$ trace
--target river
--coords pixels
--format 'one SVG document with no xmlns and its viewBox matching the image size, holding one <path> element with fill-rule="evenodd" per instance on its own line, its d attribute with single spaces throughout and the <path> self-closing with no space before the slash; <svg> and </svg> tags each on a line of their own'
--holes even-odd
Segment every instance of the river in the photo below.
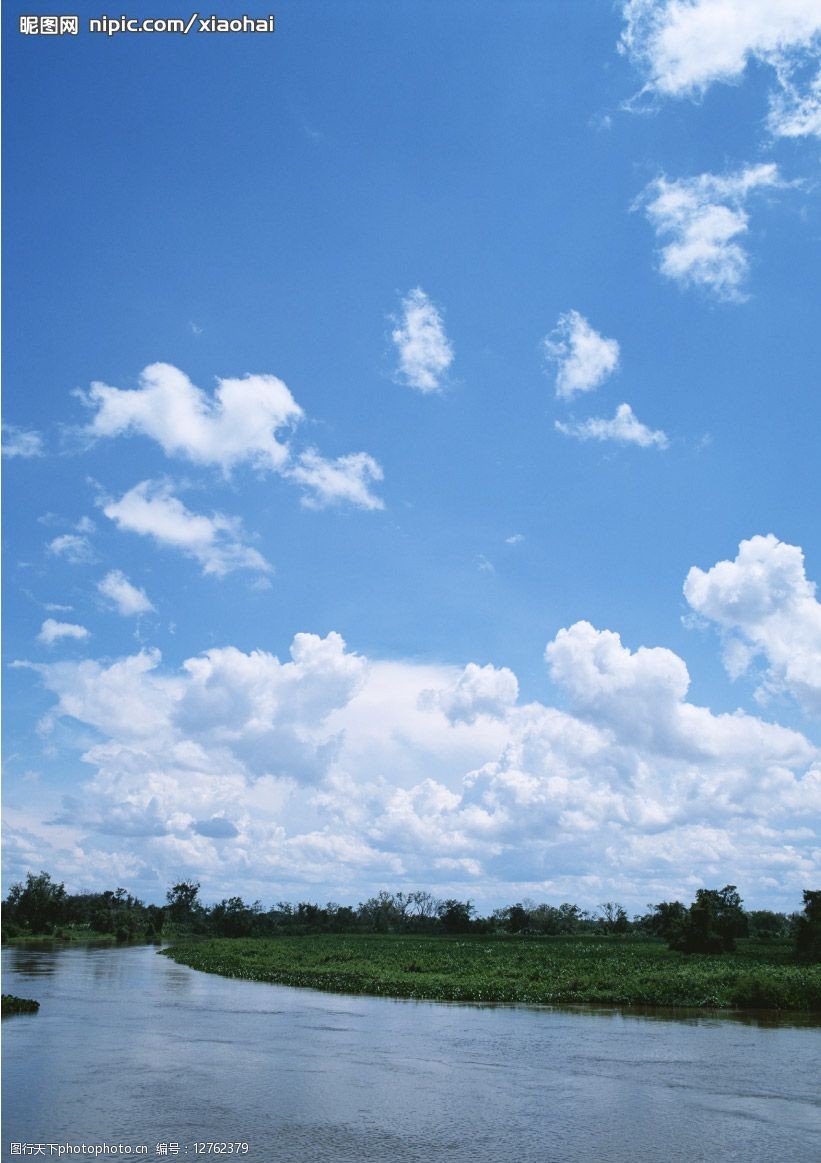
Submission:
<svg viewBox="0 0 821 1163">
<path fill-rule="evenodd" d="M 248 1143 L 247 1163 L 603 1163 L 725 1163 L 804 1163 L 821 1158 L 821 1106 L 818 1099 L 820 1030 L 800 1020 L 782 1023 L 696 1015 L 633 1014 L 620 1011 L 442 1004 L 339 995 L 220 978 L 178 966 L 147 945 L 116 948 L 8 948 L 3 951 L 3 991 L 40 1000 L 40 1013 L 3 1019 L 3 1159 L 18 1158 L 16 1144 L 43 1145 L 45 1157 L 59 1157 L 51 1145 L 147 1148 L 142 1157 L 196 1160 L 198 1144 Z M 75 1150 L 61 1157 L 89 1158 Z"/>
</svg>

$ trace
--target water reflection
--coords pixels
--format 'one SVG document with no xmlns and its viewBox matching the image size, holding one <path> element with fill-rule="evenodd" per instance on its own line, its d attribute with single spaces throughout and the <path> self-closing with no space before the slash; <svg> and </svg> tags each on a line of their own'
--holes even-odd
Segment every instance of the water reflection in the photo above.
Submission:
<svg viewBox="0 0 821 1163">
<path fill-rule="evenodd" d="M 111 1142 L 156 1144 L 176 1140 L 192 1154 L 194 1140 L 248 1141 L 248 1163 L 401 1163 L 441 1158 L 466 1163 L 486 1158 L 498 1163 L 680 1161 L 737 1159 L 802 1163 L 821 1154 L 821 1131 L 816 1091 L 819 1038 L 804 1016 L 706 1015 L 702 1012 L 468 1005 L 332 995 L 214 977 L 178 966 L 149 947 L 28 949 L 4 950 L 4 990 L 38 997 L 42 1010 L 32 1021 L 9 1023 L 4 1041 L 5 1154 L 11 1142 Z"/>
</svg>

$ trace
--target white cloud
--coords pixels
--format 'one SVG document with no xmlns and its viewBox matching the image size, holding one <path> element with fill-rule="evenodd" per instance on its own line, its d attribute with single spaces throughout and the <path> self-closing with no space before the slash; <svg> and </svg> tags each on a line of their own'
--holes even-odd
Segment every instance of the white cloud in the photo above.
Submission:
<svg viewBox="0 0 821 1163">
<path fill-rule="evenodd" d="M 170 483 L 143 481 L 127 492 L 120 500 L 103 503 L 103 512 L 123 530 L 151 536 L 160 544 L 178 549 L 201 563 L 204 573 L 222 577 L 235 570 L 244 569 L 266 572 L 272 568 L 257 550 L 245 543 L 241 521 L 216 513 L 210 516 L 193 513 L 172 493 Z"/>
<path fill-rule="evenodd" d="M 657 447 L 663 449 L 668 447 L 669 441 L 665 433 L 660 430 L 652 430 L 639 421 L 627 403 L 623 403 L 618 406 L 612 419 L 597 417 L 591 418 L 583 422 L 572 424 L 556 421 L 554 426 L 564 434 L 583 440 L 611 441 L 623 444 L 635 444 L 641 447 Z"/>
<path fill-rule="evenodd" d="M 517 678 L 508 668 L 470 664 L 463 669 L 403 661 L 370 661 L 349 652 L 339 635 L 298 635 L 284 664 L 264 650 L 212 649 L 169 672 L 154 652 L 113 663 L 58 663 L 34 667 L 57 699 L 50 721 L 68 717 L 100 733 L 83 757 L 94 774 L 65 804 L 58 823 L 84 853 L 103 846 L 122 862 L 137 859 L 163 884 L 183 869 L 197 875 L 210 899 L 238 891 L 271 899 L 314 891 L 350 901 L 382 887 L 428 886 L 437 892 L 509 900 L 522 895 L 595 904 L 605 891 L 640 909 L 647 900 L 686 894 L 703 883 L 739 883 L 748 900 L 792 908 L 817 872 L 812 824 L 821 804 L 821 764 L 817 750 L 803 735 L 742 712 L 717 715 L 688 701 L 688 668 L 674 652 L 661 648 L 628 649 L 616 634 L 581 621 L 559 632 L 545 650 L 552 678 L 570 709 L 517 701 Z M 42 860 L 49 858 L 49 828 L 44 828 Z M 48 863 L 61 878 L 72 863 Z"/>
<path fill-rule="evenodd" d="M 443 376 L 452 363 L 454 357 L 451 345 L 445 333 L 441 314 L 422 289 L 417 287 L 409 292 L 402 300 L 402 313 L 391 335 L 399 356 L 399 375 L 408 385 L 426 393 L 439 390 Z"/>
<path fill-rule="evenodd" d="M 806 577 L 802 548 L 781 542 L 772 534 L 742 541 L 734 561 L 720 561 L 706 572 L 694 566 L 689 572 L 684 587 L 685 598 L 696 613 L 718 625 L 724 637 L 724 662 L 733 679 L 749 670 L 757 658 L 763 658 L 765 665 L 764 681 L 759 692 L 786 691 L 793 695 L 808 713 L 821 714 L 821 604 L 817 601 L 815 584 Z"/>
<path fill-rule="evenodd" d="M 505 538 L 505 543 L 509 545 L 514 546 L 522 543 L 525 539 L 524 534 L 517 533 Z"/>
<path fill-rule="evenodd" d="M 113 603 L 118 613 L 124 616 L 137 615 L 153 611 L 155 608 L 143 589 L 134 586 L 120 570 L 112 570 L 107 573 L 97 586 L 98 590 Z"/>
<path fill-rule="evenodd" d="M 696 762 L 719 756 L 726 762 L 752 762 L 759 747 L 773 758 L 785 763 L 808 762 L 814 754 L 806 740 L 796 732 L 737 712 L 733 715 L 713 715 L 708 709 L 692 705 L 685 700 L 690 680 L 684 660 L 666 648 L 640 648 L 633 653 L 623 646 L 618 633 L 598 630 L 585 621 L 559 632 L 545 650 L 552 677 L 566 692 L 574 711 L 600 728 L 604 726 L 623 742 L 639 746 L 648 753 Z"/>
<path fill-rule="evenodd" d="M 623 7 L 626 25 L 619 45 L 646 75 L 645 92 L 665 97 L 699 97 L 715 82 L 734 83 L 739 81 L 751 61 L 773 67 L 778 87 L 771 96 L 770 130 L 779 135 L 794 136 L 821 133 L 821 89 L 818 76 L 806 83 L 802 75 L 818 61 L 821 16 L 815 0 L 692 0 L 627 0 Z"/>
<path fill-rule="evenodd" d="M 383 479 L 384 474 L 379 464 L 369 455 L 363 452 L 342 456 L 333 460 L 325 459 L 314 449 L 310 449 L 300 455 L 298 463 L 288 471 L 288 476 L 313 492 L 302 499 L 305 507 L 318 509 L 345 502 L 367 510 L 384 509 L 384 502 L 371 492 L 370 485 Z"/>
<path fill-rule="evenodd" d="M 297 455 L 291 446 L 290 431 L 305 416 L 284 382 L 272 375 L 247 375 L 240 379 L 219 379 L 213 396 L 196 387 L 183 372 L 169 364 L 155 363 L 142 371 L 138 389 L 124 390 L 94 382 L 81 399 L 96 412 L 86 432 L 97 438 L 138 433 L 156 440 L 168 456 L 178 456 L 202 465 L 218 467 L 226 474 L 243 462 L 262 470 L 273 471 L 310 489 L 305 505 L 316 508 L 346 502 L 365 509 L 379 509 L 385 506 L 370 490 L 370 484 L 383 478 L 382 468 L 364 451 L 327 460 L 313 447 Z"/>
<path fill-rule="evenodd" d="M 64 558 L 72 564 L 81 564 L 95 561 L 95 554 L 90 542 L 86 536 L 71 533 L 61 535 L 55 538 L 48 544 L 47 549 L 50 554 Z"/>
<path fill-rule="evenodd" d="M 44 454 L 43 441 L 41 434 L 32 430 L 26 430 L 14 425 L 3 423 L 2 428 L 2 453 L 6 457 L 34 458 Z"/>
<path fill-rule="evenodd" d="M 780 72 L 781 90 L 771 96 L 768 126 L 774 135 L 792 138 L 807 136 L 821 136 L 821 67 L 818 72 L 803 88 L 793 80 L 788 69 Z"/>
<path fill-rule="evenodd" d="M 519 693 L 518 682 L 513 672 L 507 668 L 496 668 L 492 665 L 480 666 L 469 662 L 454 684 L 442 690 L 422 692 L 422 705 L 426 707 L 438 707 L 451 723 L 473 723 L 480 714 L 502 719 L 515 704 Z"/>
<path fill-rule="evenodd" d="M 58 696 L 57 705 L 42 724 L 46 732 L 60 716 L 73 718 L 108 736 L 125 756 L 130 747 L 155 746 L 159 754 L 169 741 L 168 721 L 172 708 L 182 695 L 182 686 L 175 676 L 156 675 L 155 671 L 160 661 L 160 652 L 151 649 L 112 663 L 87 660 L 79 663 L 59 662 L 47 666 L 26 664 L 41 675 L 45 686 Z"/>
<path fill-rule="evenodd" d="M 594 330 L 586 319 L 574 309 L 559 317 L 556 327 L 542 342 L 547 360 L 556 366 L 556 396 L 563 399 L 572 399 L 576 394 L 596 390 L 618 367 L 620 349 L 617 340 L 605 338 Z"/>
<path fill-rule="evenodd" d="M 747 232 L 749 216 L 742 205 L 754 190 L 782 185 L 776 164 L 763 163 L 723 176 L 706 173 L 692 178 L 669 180 L 662 175 L 648 185 L 633 207 L 643 206 L 647 216 L 663 244 L 660 251 L 660 272 L 684 286 L 701 287 L 723 301 L 742 301 L 746 297 L 743 290 L 749 267 L 748 255 L 737 239 Z"/>
<path fill-rule="evenodd" d="M 62 622 L 49 618 L 44 621 L 38 634 L 38 641 L 50 646 L 64 638 L 83 640 L 89 637 L 88 629 L 80 625 Z"/>
<path fill-rule="evenodd" d="M 216 391 L 210 396 L 194 385 L 182 371 L 168 364 L 156 363 L 145 368 L 141 374 L 139 389 L 124 390 L 94 382 L 82 399 L 96 411 L 88 430 L 94 437 L 112 437 L 134 433 L 145 435 L 157 441 L 168 456 L 182 456 L 198 464 L 218 466 L 226 472 L 246 460 L 258 467 L 280 470 L 289 459 L 288 445 L 276 439 L 279 432 L 286 431 L 302 418 L 303 414 L 284 382 L 272 375 L 247 375 L 241 379 L 218 379 Z"/>
</svg>

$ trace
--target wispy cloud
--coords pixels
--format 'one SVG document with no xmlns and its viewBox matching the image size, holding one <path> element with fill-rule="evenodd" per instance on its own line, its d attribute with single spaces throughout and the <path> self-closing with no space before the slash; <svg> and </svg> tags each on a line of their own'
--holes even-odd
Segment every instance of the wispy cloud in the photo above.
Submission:
<svg viewBox="0 0 821 1163">
<path fill-rule="evenodd" d="M 81 564 L 95 561 L 95 555 L 92 545 L 86 536 L 74 533 L 61 534 L 48 543 L 47 550 L 51 555 L 63 558 L 73 564 Z"/>
<path fill-rule="evenodd" d="M 440 388 L 443 376 L 454 360 L 452 347 L 445 333 L 441 314 L 422 289 L 417 287 L 409 292 L 402 300 L 402 312 L 392 332 L 392 338 L 399 356 L 398 374 L 404 382 L 424 393 L 434 392 Z"/>
<path fill-rule="evenodd" d="M 802 86 L 793 76 L 793 69 L 779 69 L 780 90 L 771 96 L 768 127 L 775 136 L 794 138 L 809 136 L 821 137 L 821 66 L 813 78 Z"/>
<path fill-rule="evenodd" d="M 554 426 L 564 434 L 582 440 L 610 441 L 622 444 L 633 444 L 643 447 L 657 447 L 663 449 L 668 447 L 670 441 L 662 430 L 652 430 L 638 420 L 628 403 L 623 403 L 618 406 L 612 419 L 597 417 L 575 424 L 556 421 Z"/>
<path fill-rule="evenodd" d="M 643 73 L 646 82 L 641 95 L 664 97 L 700 97 L 713 83 L 737 83 L 751 61 L 773 68 L 777 85 L 772 94 L 769 127 L 775 135 L 798 136 L 821 133 L 821 75 L 817 71 L 821 30 L 821 10 L 816 0 L 657 0 L 629 0 L 622 6 L 626 24 L 619 45 Z"/>
<path fill-rule="evenodd" d="M 118 613 L 124 616 L 138 615 L 154 611 L 154 607 L 144 590 L 133 585 L 126 577 L 122 571 L 112 569 L 97 585 L 97 590 L 113 604 Z"/>
<path fill-rule="evenodd" d="M 696 177 L 670 180 L 663 175 L 649 184 L 634 204 L 633 209 L 642 207 L 663 244 L 660 251 L 660 269 L 662 274 L 685 286 L 697 286 L 725 301 L 743 301 L 746 297 L 743 287 L 749 268 L 748 255 L 737 239 L 748 231 L 748 216 L 743 204 L 753 191 L 782 185 L 776 164 L 767 163 L 743 169 L 728 175 L 701 174 Z"/>
<path fill-rule="evenodd" d="M 222 577 L 233 571 L 247 569 L 267 573 L 273 568 L 256 549 L 246 544 L 241 521 L 216 513 L 209 516 L 192 512 L 175 496 L 168 482 L 142 481 L 118 500 L 103 503 L 103 512 L 123 530 L 149 536 L 161 545 L 178 549 L 200 563 L 204 573 Z"/>
<path fill-rule="evenodd" d="M 301 502 L 307 507 L 318 509 L 341 503 L 348 503 L 367 510 L 384 509 L 384 502 L 370 490 L 371 483 L 381 481 L 384 475 L 380 466 L 373 457 L 363 452 L 342 456 L 333 460 L 324 458 L 314 449 L 310 449 L 300 455 L 298 463 L 288 471 L 288 476 L 311 491 Z"/>
<path fill-rule="evenodd" d="M 606 338 L 598 333 L 579 312 L 572 310 L 559 317 L 556 327 L 543 341 L 543 348 L 548 362 L 556 367 L 556 396 L 563 399 L 571 399 L 577 394 L 595 390 L 614 372 L 618 365 L 620 348 L 617 340 Z"/>
<path fill-rule="evenodd" d="M 2 454 L 6 457 L 32 458 L 41 456 L 44 452 L 43 439 L 39 432 L 32 430 L 26 430 L 14 425 L 3 423 L 2 428 Z"/>
<path fill-rule="evenodd" d="M 81 625 L 62 622 L 49 618 L 44 621 L 38 634 L 38 641 L 49 646 L 65 638 L 83 640 L 89 637 L 89 630 Z"/>
</svg>

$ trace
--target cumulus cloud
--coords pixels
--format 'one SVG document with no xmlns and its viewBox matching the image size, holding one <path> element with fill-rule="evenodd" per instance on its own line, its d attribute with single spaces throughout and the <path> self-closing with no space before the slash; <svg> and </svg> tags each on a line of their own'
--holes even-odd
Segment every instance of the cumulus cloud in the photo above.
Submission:
<svg viewBox="0 0 821 1163">
<path fill-rule="evenodd" d="M 760 695 L 782 690 L 791 694 L 809 714 L 821 714 L 821 606 L 816 597 L 816 585 L 806 577 L 802 548 L 782 542 L 771 534 L 742 541 L 734 561 L 721 561 L 706 571 L 694 566 L 689 572 L 683 590 L 688 603 L 697 614 L 717 625 L 724 638 L 724 661 L 729 674 L 734 678 L 750 670 L 757 660 L 763 660 L 764 672 Z"/>
<path fill-rule="evenodd" d="M 627 403 L 618 406 L 614 417 L 610 419 L 596 417 L 574 424 L 556 421 L 555 428 L 563 433 L 583 441 L 589 440 L 608 441 L 624 444 L 635 444 L 641 447 L 650 447 L 667 448 L 669 443 L 668 436 L 661 430 L 652 430 L 639 421 Z"/>
<path fill-rule="evenodd" d="M 259 470 L 273 471 L 308 488 L 306 504 L 313 508 L 346 502 L 368 510 L 385 507 L 368 486 L 383 477 L 382 469 L 372 457 L 362 451 L 328 461 L 312 448 L 296 456 L 291 444 L 291 431 L 305 415 L 283 381 L 272 375 L 247 375 L 242 378 L 218 379 L 216 390 L 211 396 L 193 384 L 183 372 L 169 364 L 155 363 L 142 371 L 138 389 L 125 390 L 95 382 L 81 398 L 96 413 L 86 431 L 95 438 L 140 434 L 157 441 L 168 456 L 178 456 L 201 465 L 218 467 L 227 474 L 238 465 L 246 462 Z"/>
<path fill-rule="evenodd" d="M 379 464 L 369 455 L 363 452 L 342 456 L 333 460 L 324 458 L 313 448 L 301 454 L 296 465 L 288 471 L 288 476 L 311 491 L 302 498 L 305 507 L 318 509 L 345 502 L 368 510 L 384 509 L 384 502 L 371 491 L 371 483 L 382 481 L 384 474 Z"/>
<path fill-rule="evenodd" d="M 665 97 L 700 97 L 714 82 L 733 83 L 739 81 L 750 62 L 760 63 L 772 67 L 777 84 L 771 98 L 770 127 L 775 134 L 798 136 L 821 133 L 821 82 L 817 73 L 821 27 L 821 17 L 816 0 L 714 0 L 629 0 L 622 6 L 626 25 L 620 41 L 620 50 L 626 52 L 646 77 L 644 92 Z M 809 70 L 812 79 L 803 79 Z"/>
<path fill-rule="evenodd" d="M 211 649 L 170 671 L 153 651 L 115 662 L 62 662 L 34 667 L 57 700 L 49 721 L 70 717 L 100 735 L 82 756 L 94 774 L 64 805 L 56 826 L 72 831 L 79 848 L 113 844 L 122 859 L 136 855 L 162 879 L 188 868 L 214 897 L 240 889 L 270 898 L 313 890 L 347 898 L 383 887 L 417 886 L 508 899 L 523 894 L 595 904 L 604 889 L 641 908 L 646 900 L 684 894 L 704 883 L 740 882 L 748 899 L 790 907 L 815 873 L 812 822 L 821 805 L 821 764 L 817 749 L 801 734 L 743 712 L 717 714 L 688 700 L 689 675 L 684 661 L 665 647 L 628 648 L 616 633 L 579 622 L 558 632 L 545 650 L 550 674 L 567 709 L 519 700 L 516 677 L 508 668 L 470 664 L 462 669 L 414 662 L 368 660 L 349 651 L 340 635 L 297 634 L 286 663 L 263 650 Z"/>
<path fill-rule="evenodd" d="M 26 430 L 14 425 L 3 423 L 2 428 L 2 454 L 6 457 L 32 458 L 42 456 L 44 451 L 42 435 L 34 430 Z"/>
<path fill-rule="evenodd" d="M 422 289 L 417 287 L 409 292 L 402 300 L 402 312 L 391 334 L 399 357 L 398 374 L 404 382 L 424 393 L 434 392 L 440 388 L 443 376 L 452 363 L 454 356 L 451 345 L 445 333 L 441 314 Z"/>
<path fill-rule="evenodd" d="M 113 604 L 118 613 L 124 616 L 138 615 L 154 611 L 154 607 L 144 590 L 133 585 L 120 570 L 112 570 L 107 573 L 97 586 L 99 592 Z"/>
<path fill-rule="evenodd" d="M 732 715 L 714 715 L 707 709 L 685 702 L 690 680 L 684 660 L 666 648 L 641 648 L 631 653 L 615 632 L 598 630 L 584 620 L 560 631 L 545 651 L 553 679 L 563 688 L 575 712 L 612 732 L 618 738 L 654 753 L 696 762 L 720 755 L 725 761 L 750 762 L 759 746 L 786 763 L 808 761 L 814 752 L 798 733 L 738 712 Z"/>
<path fill-rule="evenodd" d="M 491 665 L 481 666 L 469 662 L 454 684 L 442 690 L 422 692 L 423 707 L 439 707 L 451 723 L 473 723 L 480 714 L 502 719 L 518 699 L 518 682 L 513 672 L 507 668 L 496 668 Z"/>
<path fill-rule="evenodd" d="M 245 460 L 261 467 L 280 470 L 289 457 L 287 444 L 277 439 L 279 433 L 287 430 L 304 415 L 284 383 L 272 375 L 247 375 L 243 378 L 218 379 L 216 391 L 210 396 L 192 383 L 183 372 L 169 364 L 157 363 L 143 369 L 138 389 L 122 389 L 95 382 L 83 397 L 85 403 L 96 411 L 87 431 L 94 437 L 111 437 L 130 434 L 141 434 L 156 440 L 168 456 L 182 456 L 198 464 L 218 466 L 226 471 Z"/>
<path fill-rule="evenodd" d="M 596 390 L 618 367 L 620 349 L 617 340 L 606 338 L 594 330 L 587 320 L 574 309 L 559 317 L 556 328 L 542 342 L 547 360 L 556 367 L 556 396 L 563 399 L 571 399 L 577 394 Z"/>
<path fill-rule="evenodd" d="M 65 638 L 83 640 L 89 637 L 89 630 L 81 625 L 62 622 L 49 618 L 44 621 L 38 634 L 38 641 L 49 646 Z"/>
<path fill-rule="evenodd" d="M 272 567 L 257 550 L 246 543 L 241 523 L 238 519 L 216 513 L 209 516 L 192 512 L 174 495 L 170 483 L 147 480 L 136 485 L 118 500 L 103 503 L 103 512 L 122 530 L 150 536 L 161 546 L 176 548 L 200 563 L 204 573 L 221 577 L 240 568 L 269 573 Z"/>
<path fill-rule="evenodd" d="M 726 175 L 702 174 L 695 177 L 672 180 L 662 176 L 649 183 L 633 207 L 643 207 L 662 244 L 660 252 L 660 273 L 684 286 L 698 286 L 723 301 L 743 301 L 746 297 L 743 289 L 749 267 L 748 255 L 738 239 L 747 232 L 749 217 L 743 205 L 754 190 L 777 187 L 782 184 L 775 163 L 763 163 Z"/>
<path fill-rule="evenodd" d="M 73 564 L 81 564 L 95 561 L 95 554 L 92 546 L 88 538 L 82 534 L 68 533 L 56 537 L 48 544 L 47 549 L 51 555 L 63 558 Z"/>
</svg>

